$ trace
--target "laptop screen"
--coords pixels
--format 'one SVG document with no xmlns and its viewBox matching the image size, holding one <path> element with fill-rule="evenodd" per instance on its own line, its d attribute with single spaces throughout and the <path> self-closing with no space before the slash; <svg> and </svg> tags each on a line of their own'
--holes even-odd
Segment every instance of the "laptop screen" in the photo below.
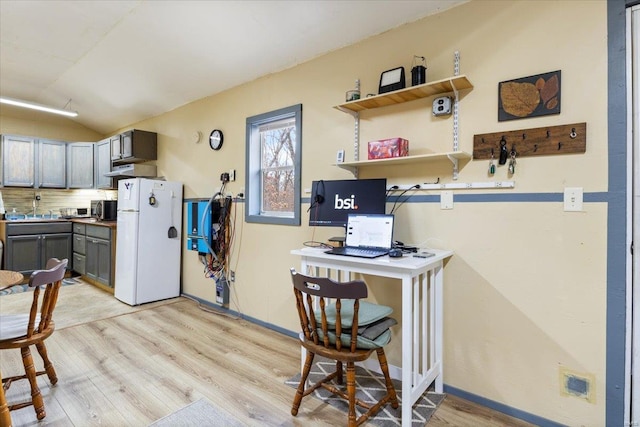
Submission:
<svg viewBox="0 0 640 427">
<path fill-rule="evenodd" d="M 373 214 L 365 215 L 349 214 L 346 233 L 346 247 L 373 247 L 377 248 L 390 249 L 392 244 L 394 215 Z"/>
</svg>

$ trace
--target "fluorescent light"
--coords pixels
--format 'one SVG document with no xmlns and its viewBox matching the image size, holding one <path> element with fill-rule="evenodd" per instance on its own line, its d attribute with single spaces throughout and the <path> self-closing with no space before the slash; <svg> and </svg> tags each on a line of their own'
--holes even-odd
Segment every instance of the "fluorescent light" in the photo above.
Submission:
<svg viewBox="0 0 640 427">
<path fill-rule="evenodd" d="M 79 116 L 77 112 L 73 111 L 58 109 L 30 102 L 13 99 L 4 97 L 0 97 L 0 103 L 26 108 L 57 114 L 66 116 L 70 117 L 74 117 Z"/>
</svg>

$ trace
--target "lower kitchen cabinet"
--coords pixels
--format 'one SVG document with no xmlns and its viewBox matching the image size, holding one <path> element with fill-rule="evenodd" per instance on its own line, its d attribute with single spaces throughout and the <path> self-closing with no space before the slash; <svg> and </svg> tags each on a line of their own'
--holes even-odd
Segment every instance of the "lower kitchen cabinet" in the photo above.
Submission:
<svg viewBox="0 0 640 427">
<path fill-rule="evenodd" d="M 33 271 L 45 268 L 47 260 L 54 257 L 60 259 L 69 259 L 71 265 L 72 253 L 72 227 L 70 222 L 58 222 L 56 223 L 23 223 L 7 224 L 4 232 L 5 236 L 4 255 L 4 269 L 18 271 L 28 277 Z"/>
<path fill-rule="evenodd" d="M 73 270 L 78 273 L 82 275 L 86 275 L 86 228 L 85 224 L 73 223 Z"/>
<path fill-rule="evenodd" d="M 114 263 L 113 250 L 115 246 L 111 227 L 97 225 L 74 223 L 73 229 L 74 233 L 73 248 L 74 270 L 82 275 L 89 282 L 100 287 L 113 292 L 114 280 Z"/>
</svg>

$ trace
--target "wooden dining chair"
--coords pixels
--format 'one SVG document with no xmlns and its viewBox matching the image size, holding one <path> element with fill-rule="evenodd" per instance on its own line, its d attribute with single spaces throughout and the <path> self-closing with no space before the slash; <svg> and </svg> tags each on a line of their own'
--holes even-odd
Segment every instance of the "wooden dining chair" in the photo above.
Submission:
<svg viewBox="0 0 640 427">
<path fill-rule="evenodd" d="M 33 295 L 30 313 L 0 316 L 0 350 L 20 348 L 25 372 L 24 375 L 11 376 L 2 379 L 4 390 L 8 389 L 13 381 L 24 379 L 28 379 L 31 390 L 31 401 L 17 403 L 8 405 L 10 411 L 33 405 L 38 420 L 42 420 L 46 415 L 43 399 L 35 378 L 46 373 L 51 384 L 55 385 L 58 379 L 53 365 L 48 357 L 44 341 L 53 333 L 55 327 L 52 316 L 57 300 L 59 291 L 68 261 L 67 258 L 61 261 L 52 257 L 46 264 L 45 270 L 38 270 L 33 272 L 30 277 L 29 282 Z M 36 371 L 30 349 L 34 344 L 43 361 L 44 371 Z"/>
<path fill-rule="evenodd" d="M 291 414 L 296 417 L 302 399 L 320 387 L 348 401 L 348 427 L 358 426 L 374 415 L 389 401 L 394 409 L 398 408 L 399 404 L 389 373 L 388 365 L 383 347 L 390 341 L 391 335 L 389 327 L 398 322 L 388 317 L 392 310 L 388 307 L 363 301 L 368 295 L 367 284 L 363 281 L 337 282 L 329 278 L 312 277 L 303 275 L 291 269 L 294 292 L 302 331 L 300 335 L 301 346 L 306 350 L 306 357 L 302 373 L 292 407 Z M 386 394 L 372 405 L 356 398 L 355 362 L 366 360 L 375 350 L 386 385 Z M 316 354 L 336 361 L 336 369 L 307 389 L 305 386 Z M 343 384 L 343 363 L 346 364 L 346 389 L 335 387 Z M 356 405 L 364 409 L 362 414 L 357 418 Z M 318 304 L 314 303 L 314 297 L 318 298 Z"/>
</svg>

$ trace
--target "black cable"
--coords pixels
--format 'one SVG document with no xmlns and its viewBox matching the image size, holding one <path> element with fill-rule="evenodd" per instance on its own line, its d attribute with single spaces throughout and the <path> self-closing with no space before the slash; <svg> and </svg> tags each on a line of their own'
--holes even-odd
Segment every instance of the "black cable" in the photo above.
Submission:
<svg viewBox="0 0 640 427">
<path fill-rule="evenodd" d="M 394 185 L 387 189 L 386 193 L 386 197 L 388 197 L 392 191 L 398 190 L 400 188 L 396 185 Z"/>
<path fill-rule="evenodd" d="M 312 241 L 307 241 L 302 244 L 307 247 L 317 248 L 319 247 L 327 249 L 333 249 L 333 246 L 326 244 L 325 243 L 311 240 Z"/>
<path fill-rule="evenodd" d="M 403 191 L 396 199 L 390 213 L 392 214 L 395 212 L 397 203 L 400 198 L 409 191 L 415 189 L 420 189 L 420 184 L 416 184 L 411 187 Z M 398 208 L 403 204 L 410 198 L 408 196 L 404 201 L 397 206 Z"/>
<path fill-rule="evenodd" d="M 316 208 L 324 202 L 325 196 L 325 189 L 324 182 L 325 181 L 321 180 L 316 182 L 315 188 L 312 189 L 312 193 L 311 202 L 307 212 L 311 211 L 311 209 Z M 322 186 L 322 190 L 320 190 L 320 186 Z M 313 190 L 315 189 L 315 193 Z M 316 211 L 317 213 L 317 208 Z"/>
</svg>

